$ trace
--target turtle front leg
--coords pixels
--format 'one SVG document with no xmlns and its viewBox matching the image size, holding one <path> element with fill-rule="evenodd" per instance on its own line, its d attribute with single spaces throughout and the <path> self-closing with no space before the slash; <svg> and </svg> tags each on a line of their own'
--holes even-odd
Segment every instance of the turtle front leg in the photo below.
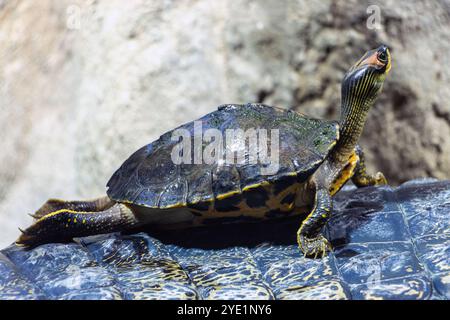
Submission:
<svg viewBox="0 0 450 320">
<path fill-rule="evenodd" d="M 329 188 L 319 186 L 316 187 L 314 207 L 311 212 L 302 223 L 297 233 L 297 241 L 300 249 L 305 256 L 317 258 L 319 256 L 324 257 L 327 251 L 331 250 L 331 246 L 326 238 L 321 233 L 324 226 L 330 218 L 332 210 L 332 201 Z"/>
<path fill-rule="evenodd" d="M 383 174 L 384 173 L 378 172 L 374 175 L 367 174 L 366 169 L 364 153 L 360 146 L 355 147 L 355 151 L 359 157 L 359 160 L 355 169 L 354 175 L 351 177 L 352 181 L 357 187 L 361 187 L 383 185 L 387 184 L 387 180 Z"/>
</svg>

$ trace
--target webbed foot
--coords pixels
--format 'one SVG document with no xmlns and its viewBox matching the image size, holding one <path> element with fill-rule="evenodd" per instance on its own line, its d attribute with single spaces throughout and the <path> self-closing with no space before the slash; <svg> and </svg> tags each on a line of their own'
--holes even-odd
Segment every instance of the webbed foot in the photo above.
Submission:
<svg viewBox="0 0 450 320">
<path fill-rule="evenodd" d="M 16 242 L 17 246 L 31 247 L 52 242 L 66 242 L 71 240 L 75 237 L 81 237 L 105 233 L 124 231 L 138 225 L 138 221 L 131 210 L 126 206 L 122 204 L 117 204 L 103 211 L 92 212 L 88 211 L 75 211 L 67 209 L 63 209 L 52 212 L 36 220 L 33 225 L 24 230 L 21 230 L 22 234 Z"/>
<path fill-rule="evenodd" d="M 319 257 L 323 258 L 327 253 L 329 251 L 331 251 L 331 246 L 328 240 L 324 236 L 320 234 L 313 238 L 309 238 L 304 235 L 298 234 L 297 240 L 300 249 L 303 253 L 305 257 L 311 257 L 315 258 Z"/>
<path fill-rule="evenodd" d="M 375 175 L 366 173 L 365 157 L 363 151 L 358 145 L 355 150 L 355 151 L 359 157 L 359 160 L 355 169 L 353 177 L 351 178 L 353 183 L 358 187 L 376 186 L 383 185 L 387 185 L 387 180 L 382 172 L 377 172 Z"/>
<path fill-rule="evenodd" d="M 388 184 L 387 180 L 382 172 L 377 172 L 374 177 L 375 183 L 376 186 L 381 185 L 386 185 Z"/>
</svg>

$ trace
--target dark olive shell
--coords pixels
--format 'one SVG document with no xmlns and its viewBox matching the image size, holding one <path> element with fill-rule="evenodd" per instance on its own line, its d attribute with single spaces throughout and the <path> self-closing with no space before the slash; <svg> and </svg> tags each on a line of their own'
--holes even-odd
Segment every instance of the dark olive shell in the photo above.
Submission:
<svg viewBox="0 0 450 320">
<path fill-rule="evenodd" d="M 143 147 L 130 156 L 114 174 L 109 181 L 107 193 L 110 198 L 116 201 L 156 208 L 180 207 L 225 197 L 229 194 L 234 194 L 263 183 L 283 184 L 294 177 L 301 182 L 310 177 L 325 159 L 338 137 L 338 124 L 335 122 L 308 118 L 292 111 L 259 104 L 248 104 L 244 105 L 222 105 L 215 111 L 197 120 L 202 122 L 202 133 L 211 128 L 217 129 L 223 134 L 224 146 L 235 151 L 245 147 L 245 143 L 235 141 L 230 145 L 226 145 L 226 129 L 267 129 L 269 138 L 271 129 L 279 129 L 279 169 L 277 173 L 269 175 L 261 174 L 262 163 L 251 164 L 241 163 L 229 165 L 223 164 L 174 164 L 171 157 L 172 149 L 180 142 L 172 139 L 173 130 L 165 133 L 157 140 Z M 186 129 L 194 136 L 194 122 L 190 122 L 177 128 Z"/>
</svg>

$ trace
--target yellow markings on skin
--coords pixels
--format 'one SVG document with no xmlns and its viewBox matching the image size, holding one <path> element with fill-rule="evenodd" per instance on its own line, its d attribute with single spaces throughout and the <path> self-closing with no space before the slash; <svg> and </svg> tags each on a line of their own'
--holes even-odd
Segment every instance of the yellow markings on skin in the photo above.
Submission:
<svg viewBox="0 0 450 320">
<path fill-rule="evenodd" d="M 391 68 L 391 60 L 390 56 L 391 57 L 389 49 L 387 48 L 386 50 L 389 58 L 388 59 L 388 63 L 386 67 L 385 74 L 387 75 L 389 72 Z"/>
<path fill-rule="evenodd" d="M 77 223 L 77 219 L 75 217 L 73 222 L 76 223 Z"/>
<path fill-rule="evenodd" d="M 331 185 L 330 190 L 330 194 L 333 195 L 340 190 L 340 188 L 352 177 L 355 168 L 359 159 L 359 156 L 355 153 L 357 152 L 353 152 L 350 157 L 346 165 L 335 179 Z"/>
<path fill-rule="evenodd" d="M 298 230 L 297 233 L 297 242 L 300 249 L 303 253 L 303 250 L 301 242 L 301 230 L 304 223 L 309 220 L 317 208 L 317 192 L 315 192 L 314 205 L 313 209 L 310 212 L 307 217 L 303 220 L 302 224 Z"/>
<path fill-rule="evenodd" d="M 286 217 L 293 213 L 295 206 L 295 202 L 282 204 L 280 201 L 290 194 L 296 194 L 301 185 L 298 183 L 294 183 L 277 194 L 274 194 L 274 188 L 275 184 L 267 182 L 264 183 L 256 184 L 244 188 L 242 194 L 242 198 L 239 203 L 233 205 L 238 209 L 234 211 L 217 211 L 214 205 L 210 205 L 207 211 L 191 209 L 191 210 L 201 214 L 203 216 L 197 218 L 199 224 L 201 224 L 203 219 L 210 219 L 228 217 L 241 217 L 239 216 L 251 217 L 261 219 L 266 219 L 266 213 L 272 210 L 279 210 L 286 213 Z M 253 189 L 259 187 L 263 187 L 265 193 L 269 196 L 265 203 L 261 203 L 261 207 L 249 207 L 247 201 L 246 192 L 252 192 L 248 189 Z M 224 200 L 218 200 L 221 201 L 226 201 L 226 197 Z M 298 212 L 299 214 L 303 212 Z"/>
<path fill-rule="evenodd" d="M 82 222 L 84 225 L 86 223 L 86 219 L 83 219 Z"/>
<path fill-rule="evenodd" d="M 65 209 L 61 209 L 48 214 L 37 220 L 36 223 L 40 223 L 39 222 L 51 217 L 52 217 L 64 212 L 74 213 L 78 213 L 78 212 L 70 210 Z"/>
<path fill-rule="evenodd" d="M 99 212 L 85 212 L 77 211 L 66 209 L 62 209 L 50 213 L 42 217 L 35 222 L 36 223 L 38 223 L 44 220 L 62 213 L 82 214 L 96 214 Z"/>
</svg>

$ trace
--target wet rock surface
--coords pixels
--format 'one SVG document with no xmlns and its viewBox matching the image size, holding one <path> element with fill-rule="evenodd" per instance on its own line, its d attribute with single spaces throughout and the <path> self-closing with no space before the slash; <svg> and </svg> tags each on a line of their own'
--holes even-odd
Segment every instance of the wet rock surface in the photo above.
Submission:
<svg viewBox="0 0 450 320">
<path fill-rule="evenodd" d="M 397 188 L 385 187 L 356 189 L 348 186 L 335 197 L 335 214 L 324 232 L 335 248 L 326 258 L 313 260 L 302 257 L 295 243 L 295 234 L 299 221 L 294 219 L 268 223 L 217 226 L 174 233 L 150 231 L 126 235 L 114 234 L 78 239 L 76 243 L 44 245 L 28 251 L 12 246 L 0 251 L 0 299 L 450 299 L 450 232 L 448 214 L 450 203 L 450 181 L 416 180 L 404 184 Z"/>
</svg>

